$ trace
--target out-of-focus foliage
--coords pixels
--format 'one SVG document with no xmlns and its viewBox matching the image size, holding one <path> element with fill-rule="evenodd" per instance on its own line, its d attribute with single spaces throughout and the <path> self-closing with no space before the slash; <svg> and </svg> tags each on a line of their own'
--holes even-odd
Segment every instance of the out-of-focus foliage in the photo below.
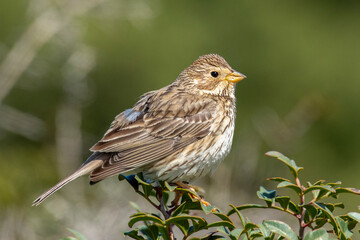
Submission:
<svg viewBox="0 0 360 240">
<path fill-rule="evenodd" d="M 89 188 L 85 178 L 74 183 L 52 197 L 39 208 L 30 208 L 31 201 L 46 188 L 74 170 L 87 158 L 88 150 L 103 134 L 116 114 L 131 106 L 142 93 L 163 87 L 173 81 L 179 73 L 200 55 L 213 52 L 222 55 L 233 68 L 249 76 L 237 86 L 237 117 L 235 139 L 231 153 L 213 176 L 198 181 L 207 191 L 207 198 L 220 205 L 226 202 L 244 203 L 251 198 L 250 194 L 260 182 L 259 176 L 273 175 L 281 170 L 264 160 L 261 153 L 268 149 L 275 149 L 300 159 L 315 159 L 300 163 L 309 170 L 305 175 L 310 181 L 320 178 L 343 179 L 343 184 L 358 187 L 360 182 L 353 170 L 360 169 L 360 154 L 357 150 L 360 143 L 359 112 L 360 90 L 360 30 L 360 1 L 250 1 L 205 1 L 83 0 L 73 1 L 20 0 L 0 2 L 0 239 L 36 239 L 63 236 L 66 225 L 80 231 L 91 228 L 94 240 L 113 235 L 113 227 L 130 210 L 123 207 L 136 195 L 121 194 L 129 189 L 109 180 Z M 355 207 L 357 203 L 345 198 L 345 204 Z M 89 213 L 89 208 L 97 209 L 96 213 Z M 93 226 L 102 226 L 99 232 Z M 110 206 L 118 210 L 109 210 Z"/>
</svg>

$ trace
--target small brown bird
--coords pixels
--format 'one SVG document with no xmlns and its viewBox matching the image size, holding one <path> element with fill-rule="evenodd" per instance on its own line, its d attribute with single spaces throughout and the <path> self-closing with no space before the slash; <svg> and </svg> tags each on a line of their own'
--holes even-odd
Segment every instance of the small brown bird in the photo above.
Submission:
<svg viewBox="0 0 360 240">
<path fill-rule="evenodd" d="M 214 54 L 208 54 L 200 57 L 184 70 L 180 74 L 172 84 L 158 90 L 145 93 L 133 107 L 119 114 L 112 123 L 102 139 L 90 149 L 93 153 L 78 170 L 45 192 L 32 203 L 37 206 L 48 197 L 68 183 L 81 176 L 90 173 L 90 183 L 94 184 L 110 176 L 133 170 L 143 173 L 144 177 L 152 181 L 187 182 L 213 172 L 229 152 L 232 144 L 235 116 L 235 83 L 247 77 L 232 69 L 229 65 L 221 56 Z"/>
</svg>

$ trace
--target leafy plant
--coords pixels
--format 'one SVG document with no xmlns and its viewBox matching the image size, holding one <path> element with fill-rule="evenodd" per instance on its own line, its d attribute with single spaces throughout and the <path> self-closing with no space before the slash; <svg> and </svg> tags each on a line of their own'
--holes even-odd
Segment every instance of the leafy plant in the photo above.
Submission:
<svg viewBox="0 0 360 240">
<path fill-rule="evenodd" d="M 229 239 L 233 240 L 242 239 L 256 239 L 273 240 L 277 239 L 302 240 L 319 240 L 336 239 L 344 240 L 351 239 L 356 226 L 360 221 L 360 212 L 350 212 L 344 215 L 335 216 L 334 212 L 336 208 L 345 208 L 344 204 L 340 202 L 335 203 L 325 200 L 332 199 L 337 199 L 341 194 L 346 193 L 360 195 L 360 190 L 353 188 L 347 188 L 341 187 L 341 182 L 327 183 L 323 180 L 312 183 L 308 182 L 304 186 L 299 179 L 299 172 L 304 168 L 296 166 L 296 162 L 278 152 L 272 151 L 265 154 L 277 159 L 286 165 L 291 173 L 293 181 L 279 176 L 266 179 L 277 183 L 276 189 L 282 188 L 294 192 L 297 199 L 293 199 L 286 195 L 278 195 L 276 190 L 268 190 L 261 186 L 256 195 L 264 201 L 264 205 L 256 204 L 248 204 L 237 206 L 230 205 L 231 209 L 226 213 L 206 202 L 198 193 L 195 188 L 183 187 L 170 184 L 166 182 L 160 182 L 155 186 L 145 181 L 142 175 L 119 176 L 120 181 L 126 179 L 138 194 L 144 198 L 162 214 L 142 212 L 136 204 L 131 203 L 138 212 L 130 217 L 129 226 L 133 230 L 123 233 L 128 237 L 139 240 L 149 240 L 192 239 L 202 240 Z M 292 228 L 284 222 L 276 220 L 264 220 L 260 223 L 253 223 L 240 212 L 246 209 L 273 209 L 290 215 L 298 220 L 299 230 L 297 235 Z M 239 218 L 240 226 L 236 226 L 232 218 Z M 204 217 L 197 216 L 194 211 L 199 211 L 203 213 Z M 209 221 L 211 215 L 217 217 L 217 221 Z M 308 194 L 312 200 L 306 201 Z M 174 232 L 178 233 L 176 238 Z M 177 227 L 178 231 L 174 231 Z"/>
</svg>

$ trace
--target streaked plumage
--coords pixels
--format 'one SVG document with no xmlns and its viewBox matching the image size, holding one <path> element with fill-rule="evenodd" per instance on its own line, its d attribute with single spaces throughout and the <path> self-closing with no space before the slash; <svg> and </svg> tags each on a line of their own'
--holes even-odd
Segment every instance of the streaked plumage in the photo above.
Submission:
<svg viewBox="0 0 360 240">
<path fill-rule="evenodd" d="M 173 83 L 161 89 L 149 92 L 141 96 L 139 101 L 131 108 L 119 114 L 112 123 L 109 129 L 101 140 L 93 146 L 90 150 L 94 152 L 87 160 L 80 169 L 44 193 L 34 201 L 33 205 L 38 205 L 50 195 L 71 181 L 82 175 L 90 173 L 90 182 L 95 183 L 108 177 L 132 170 L 143 172 L 145 178 L 152 180 L 165 180 L 170 182 L 187 181 L 200 177 L 214 171 L 219 164 L 229 152 L 231 147 L 234 129 L 235 111 L 235 83 L 245 78 L 245 76 L 233 70 L 221 56 L 214 54 L 210 54 L 200 57 L 181 73 Z"/>
</svg>

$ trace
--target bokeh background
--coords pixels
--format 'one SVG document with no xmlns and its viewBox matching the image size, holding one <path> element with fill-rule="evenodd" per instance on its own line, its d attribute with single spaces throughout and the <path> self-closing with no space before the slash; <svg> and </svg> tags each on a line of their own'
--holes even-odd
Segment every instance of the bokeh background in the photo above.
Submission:
<svg viewBox="0 0 360 240">
<path fill-rule="evenodd" d="M 39 207 L 31 207 L 31 203 L 40 193 L 77 168 L 89 154 L 88 150 L 104 133 L 116 114 L 133 105 L 142 93 L 162 87 L 172 82 L 182 70 L 200 55 L 214 52 L 222 55 L 233 68 L 249 76 L 237 86 L 237 117 L 235 137 L 231 153 L 213 176 L 204 178 L 195 182 L 206 190 L 206 200 L 226 210 L 229 203 L 238 204 L 256 201 L 256 192 L 261 184 L 271 189 L 275 186 L 265 182 L 267 176 L 288 175 L 287 169 L 281 164 L 264 156 L 265 151 L 276 150 L 288 155 L 304 167 L 303 178 L 310 181 L 325 179 L 329 181 L 341 180 L 344 186 L 360 187 L 360 24 L 360 1 L 289 1 L 245 0 L 241 1 L 89 0 L 18 0 L 14 1 L 0 1 L 0 239 L 57 239 L 68 235 L 67 227 L 77 230 L 90 239 L 122 239 L 121 230 L 127 230 L 128 216 L 135 212 L 128 203 L 133 200 L 145 210 L 149 208 L 144 200 L 138 198 L 129 185 L 114 177 L 90 187 L 86 177 L 77 180 L 50 198 Z M 343 198 L 348 206 L 348 211 L 356 211 L 360 202 L 359 198 Z M 253 213 L 253 220 L 274 216 L 273 212 Z"/>
</svg>

